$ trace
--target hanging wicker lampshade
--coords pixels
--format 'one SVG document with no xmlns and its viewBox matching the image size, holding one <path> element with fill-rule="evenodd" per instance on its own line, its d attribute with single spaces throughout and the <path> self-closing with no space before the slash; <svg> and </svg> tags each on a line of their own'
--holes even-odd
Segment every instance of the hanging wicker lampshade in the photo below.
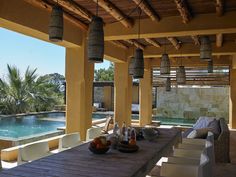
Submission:
<svg viewBox="0 0 236 177">
<path fill-rule="evenodd" d="M 95 16 L 94 16 L 89 26 L 88 41 L 88 59 L 91 61 L 95 63 L 99 63 L 103 62 L 104 50 L 104 37 L 103 24 L 103 20 L 101 17 Z"/>
<path fill-rule="evenodd" d="M 170 62 L 168 54 L 165 53 L 163 54 L 162 55 L 160 69 L 160 74 L 163 74 L 161 75 L 166 74 L 170 74 Z"/>
<path fill-rule="evenodd" d="M 50 21 L 49 26 L 49 40 L 53 42 L 57 42 L 62 41 L 63 37 L 63 11 L 61 7 L 59 6 L 54 6 L 52 9 Z"/>
<path fill-rule="evenodd" d="M 131 75 L 133 75 L 134 67 L 134 56 L 130 57 L 130 60 L 128 69 L 129 75 L 133 76 Z"/>
<path fill-rule="evenodd" d="M 210 61 L 212 58 L 212 49 L 210 40 L 208 36 L 202 36 L 201 38 L 200 53 L 200 59 L 204 60 L 205 61 Z"/>
<path fill-rule="evenodd" d="M 185 84 L 186 82 L 186 76 L 185 67 L 183 66 L 179 66 L 179 67 L 176 72 L 176 80 L 177 84 Z"/>
<path fill-rule="evenodd" d="M 135 51 L 134 59 L 133 70 L 133 78 L 138 79 L 143 78 L 144 72 L 144 61 L 143 54 L 143 50 L 139 48 L 138 47 Z"/>
<path fill-rule="evenodd" d="M 171 91 L 171 80 L 168 76 L 167 78 L 166 83 L 166 91 Z"/>
<path fill-rule="evenodd" d="M 208 73 L 213 73 L 213 60 L 209 61 L 208 62 L 208 67 L 207 70 L 208 68 Z"/>
</svg>

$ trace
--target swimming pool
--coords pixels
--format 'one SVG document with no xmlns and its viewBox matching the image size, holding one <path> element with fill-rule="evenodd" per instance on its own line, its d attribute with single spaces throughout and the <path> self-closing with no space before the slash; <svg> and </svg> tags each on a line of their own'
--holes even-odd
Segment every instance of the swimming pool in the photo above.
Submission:
<svg viewBox="0 0 236 177">
<path fill-rule="evenodd" d="M 56 132 L 58 127 L 64 127 L 65 125 L 65 113 L 63 112 L 55 112 L 51 113 L 46 113 L 31 115 L 27 115 L 15 117 L 0 117 L 0 139 L 22 139 L 45 134 L 49 133 Z M 105 117 L 110 114 L 98 114 L 94 113 L 93 116 L 93 120 L 105 118 Z"/>
<path fill-rule="evenodd" d="M 63 112 L 55 112 L 51 113 L 47 113 L 32 115 L 28 115 L 16 117 L 5 117 L 0 118 L 0 139 L 4 139 L 8 138 L 13 139 L 22 139 L 22 138 L 31 136 L 31 137 L 35 136 L 49 133 L 57 131 L 58 126 L 59 127 L 64 127 L 65 125 L 65 113 Z M 176 118 L 171 118 L 153 117 L 153 120 L 157 120 L 161 122 L 162 125 L 167 125 L 165 124 L 172 125 L 181 125 L 190 126 L 194 124 L 196 120 L 192 119 Z M 93 113 L 92 117 L 94 121 L 95 120 L 105 118 L 109 115 L 111 115 L 114 113 Z M 138 115 L 132 115 L 132 119 L 138 119 Z"/>
</svg>

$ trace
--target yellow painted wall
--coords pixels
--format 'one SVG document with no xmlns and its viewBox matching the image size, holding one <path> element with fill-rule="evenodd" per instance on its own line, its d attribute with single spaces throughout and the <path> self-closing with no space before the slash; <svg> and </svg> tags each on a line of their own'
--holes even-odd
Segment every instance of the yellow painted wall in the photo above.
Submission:
<svg viewBox="0 0 236 177">
<path fill-rule="evenodd" d="M 138 104 L 139 102 L 139 86 L 137 86 L 133 85 L 132 90 L 132 103 Z"/>
</svg>

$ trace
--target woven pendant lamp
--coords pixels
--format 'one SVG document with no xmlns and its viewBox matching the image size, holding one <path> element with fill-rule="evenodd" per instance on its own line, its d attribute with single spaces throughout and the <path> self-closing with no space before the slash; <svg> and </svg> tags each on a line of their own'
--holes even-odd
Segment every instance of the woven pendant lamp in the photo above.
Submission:
<svg viewBox="0 0 236 177">
<path fill-rule="evenodd" d="M 185 67 L 183 66 L 179 66 L 179 67 L 176 72 L 176 80 L 177 84 L 185 84 L 186 82 L 186 76 Z"/>
<path fill-rule="evenodd" d="M 130 60 L 128 70 L 129 75 L 133 76 L 134 66 L 134 56 L 130 57 Z"/>
<path fill-rule="evenodd" d="M 213 73 L 213 60 L 209 61 L 208 60 L 208 65 L 207 70 L 208 68 L 208 73 Z"/>
<path fill-rule="evenodd" d="M 168 54 L 165 53 L 163 54 L 162 55 L 160 69 L 160 73 L 161 75 L 170 74 L 170 62 Z"/>
<path fill-rule="evenodd" d="M 143 50 L 139 48 L 138 47 L 135 51 L 134 56 L 133 71 L 133 78 L 135 79 L 139 79 L 143 78 L 144 72 L 144 65 Z M 143 10 L 139 9 L 139 13 L 138 28 L 138 39 L 140 39 L 140 18 L 142 11 Z"/>
<path fill-rule="evenodd" d="M 168 76 L 167 78 L 166 83 L 166 91 L 171 91 L 171 80 Z"/>
<path fill-rule="evenodd" d="M 204 61 L 210 61 L 212 58 L 212 49 L 210 40 L 208 36 L 202 36 L 201 38 L 200 53 L 200 59 Z"/>
<path fill-rule="evenodd" d="M 134 59 L 133 70 L 133 78 L 138 79 L 143 78 L 144 72 L 144 61 L 143 54 L 143 50 L 139 48 L 138 47 L 135 51 Z"/>
<path fill-rule="evenodd" d="M 57 5 L 52 8 L 52 10 L 50 19 L 49 28 L 49 40 L 53 42 L 58 42 L 63 40 L 63 11 L 61 7 Z"/>
<path fill-rule="evenodd" d="M 101 17 L 95 16 L 94 16 L 89 26 L 88 41 L 88 57 L 89 61 L 91 61 L 95 63 L 99 63 L 103 62 L 104 50 L 104 37 L 103 24 L 103 20 Z"/>
</svg>

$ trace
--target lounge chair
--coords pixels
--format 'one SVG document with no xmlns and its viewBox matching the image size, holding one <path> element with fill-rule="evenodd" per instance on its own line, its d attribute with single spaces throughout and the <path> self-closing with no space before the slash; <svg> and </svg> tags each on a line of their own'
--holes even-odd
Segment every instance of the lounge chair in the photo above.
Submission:
<svg viewBox="0 0 236 177">
<path fill-rule="evenodd" d="M 27 162 L 31 162 L 31 161 L 39 159 L 52 154 L 49 150 L 48 142 L 37 142 L 39 143 L 35 143 L 28 145 L 20 147 L 18 153 L 18 159 L 17 164 L 19 165 L 23 164 Z"/>
<path fill-rule="evenodd" d="M 109 116 L 106 120 L 106 122 L 103 130 L 102 131 L 103 134 L 108 134 L 109 129 L 111 124 L 114 124 L 114 120 L 112 116 Z"/>
<path fill-rule="evenodd" d="M 94 139 L 96 137 L 100 136 L 101 134 L 101 132 L 102 128 L 100 127 L 92 127 L 88 129 L 87 130 L 86 137 L 86 141 L 90 141 Z"/>
</svg>

